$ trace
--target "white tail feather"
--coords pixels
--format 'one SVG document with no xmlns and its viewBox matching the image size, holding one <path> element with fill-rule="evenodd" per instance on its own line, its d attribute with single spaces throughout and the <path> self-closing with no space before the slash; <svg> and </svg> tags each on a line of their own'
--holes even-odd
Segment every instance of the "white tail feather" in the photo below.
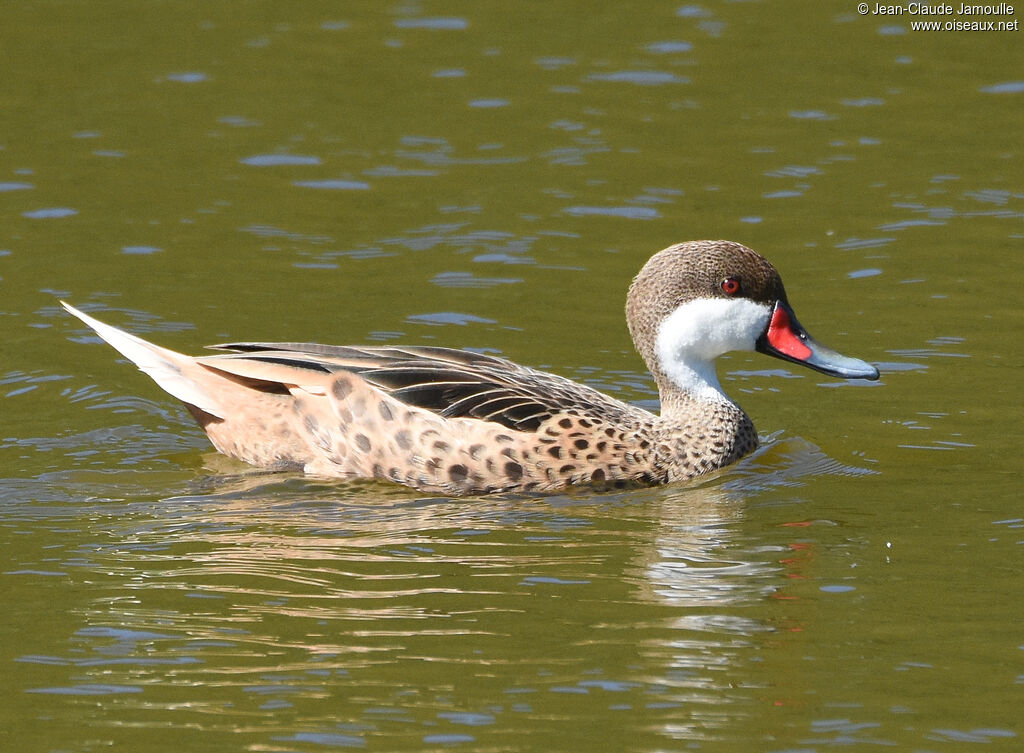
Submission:
<svg viewBox="0 0 1024 753">
<path fill-rule="evenodd" d="M 95 331 L 100 337 L 152 378 L 161 387 L 170 394 L 183 402 L 193 405 L 210 414 L 224 418 L 226 413 L 216 400 L 183 372 L 180 364 L 190 362 L 189 357 L 150 343 L 143 339 L 97 320 L 65 302 L 61 301 L 63 307 Z"/>
</svg>

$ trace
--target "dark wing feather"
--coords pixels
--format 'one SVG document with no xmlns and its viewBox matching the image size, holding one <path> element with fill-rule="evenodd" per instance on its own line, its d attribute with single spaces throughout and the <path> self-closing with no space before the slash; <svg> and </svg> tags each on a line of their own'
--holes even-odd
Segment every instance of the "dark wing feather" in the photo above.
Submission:
<svg viewBox="0 0 1024 753">
<path fill-rule="evenodd" d="M 377 347 L 331 346 L 307 343 L 231 343 L 212 347 L 240 354 L 225 357 L 285 364 L 318 372 L 349 371 L 404 403 L 426 409 L 445 417 L 470 417 L 497 423 L 511 429 L 531 432 L 552 416 L 567 412 L 599 415 L 608 420 L 634 419 L 646 412 L 617 400 L 586 386 L 556 375 L 522 366 L 495 356 L 440 347 Z M 203 360 L 215 361 L 218 357 Z"/>
</svg>

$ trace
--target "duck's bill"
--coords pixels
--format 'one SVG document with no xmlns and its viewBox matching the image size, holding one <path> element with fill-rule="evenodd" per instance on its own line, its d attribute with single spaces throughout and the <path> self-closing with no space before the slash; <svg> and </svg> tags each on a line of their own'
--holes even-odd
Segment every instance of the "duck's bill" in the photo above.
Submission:
<svg viewBox="0 0 1024 753">
<path fill-rule="evenodd" d="M 879 372 L 877 368 L 861 360 L 843 355 L 815 341 L 798 322 L 791 308 L 781 301 L 775 305 L 768 327 L 757 340 L 756 349 L 760 352 L 785 360 L 800 364 L 820 372 L 840 378 L 878 380 Z"/>
</svg>

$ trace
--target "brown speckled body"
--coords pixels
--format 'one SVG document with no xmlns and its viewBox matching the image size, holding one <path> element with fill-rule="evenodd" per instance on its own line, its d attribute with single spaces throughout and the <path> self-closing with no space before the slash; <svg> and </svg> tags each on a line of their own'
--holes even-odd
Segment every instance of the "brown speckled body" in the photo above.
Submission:
<svg viewBox="0 0 1024 753">
<path fill-rule="evenodd" d="M 428 492 L 450 495 L 504 491 L 554 490 L 582 483 L 605 487 L 658 484 L 688 479 L 728 465 L 757 448 L 757 433 L 744 411 L 719 393 L 697 395 L 668 375 L 657 354 L 658 330 L 667 317 L 688 301 L 724 298 L 722 279 L 743 280 L 743 296 L 765 308 L 786 297 L 776 269 L 752 250 L 727 241 L 702 241 L 676 245 L 653 255 L 632 283 L 627 300 L 627 319 L 637 349 L 655 378 L 663 408 L 659 416 L 569 380 L 490 356 L 444 348 L 354 347 L 288 343 L 239 343 L 217 346 L 224 354 L 192 358 L 145 342 L 67 307 L 184 402 L 221 452 L 259 466 L 300 468 L 308 473 L 327 477 L 385 479 Z"/>
<path fill-rule="evenodd" d="M 385 479 L 425 491 L 451 495 L 505 491 L 547 491 L 579 484 L 612 487 L 656 484 L 687 479 L 727 465 L 756 448 L 758 439 L 749 418 L 733 405 L 697 406 L 684 425 L 623 403 L 608 404 L 611 415 L 603 415 L 582 400 L 592 396 L 595 403 L 612 400 L 581 385 L 572 385 L 575 407 L 550 415 L 529 432 L 469 417 L 445 417 L 398 400 L 351 373 L 338 372 L 313 393 L 295 387 L 290 395 L 259 395 L 259 411 L 238 413 L 221 420 L 202 411 L 192 410 L 218 450 L 256 465 L 274 467 L 294 465 L 311 474 L 330 477 Z"/>
</svg>

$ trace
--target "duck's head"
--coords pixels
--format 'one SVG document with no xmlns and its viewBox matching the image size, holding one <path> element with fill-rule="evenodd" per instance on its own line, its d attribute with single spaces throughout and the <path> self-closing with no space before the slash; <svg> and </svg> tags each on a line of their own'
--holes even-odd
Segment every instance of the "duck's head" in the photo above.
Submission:
<svg viewBox="0 0 1024 753">
<path fill-rule="evenodd" d="M 727 400 L 717 380 L 713 361 L 719 356 L 733 350 L 754 350 L 840 378 L 876 380 L 880 374 L 874 366 L 855 358 L 844 356 L 816 342 L 800 324 L 789 304 L 779 272 L 763 256 L 740 244 L 728 241 L 694 241 L 671 246 L 652 256 L 634 279 L 627 298 L 627 319 L 636 347 L 663 389 L 670 385 L 696 397 L 711 400 Z"/>
</svg>

